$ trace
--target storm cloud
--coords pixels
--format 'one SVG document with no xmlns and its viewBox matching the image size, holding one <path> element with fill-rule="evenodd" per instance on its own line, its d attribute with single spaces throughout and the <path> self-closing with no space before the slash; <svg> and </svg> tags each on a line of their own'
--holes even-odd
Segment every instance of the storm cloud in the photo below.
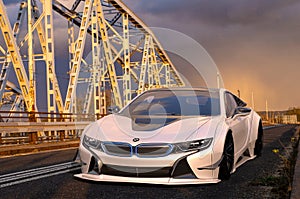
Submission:
<svg viewBox="0 0 300 199">
<path fill-rule="evenodd" d="M 22 1 L 18 0 L 3 0 L 3 3 L 6 5 L 12 5 L 10 4 L 14 5 L 18 4 Z"/>
<path fill-rule="evenodd" d="M 209 52 L 221 71 L 227 88 L 234 92 L 240 89 L 242 98 L 246 101 L 251 102 L 251 94 L 253 91 L 255 98 L 255 108 L 262 111 L 265 107 L 265 100 L 269 101 L 269 109 L 276 110 L 286 109 L 291 106 L 300 106 L 300 94 L 298 93 L 299 87 L 296 82 L 300 73 L 300 58 L 299 54 L 300 50 L 300 26 L 298 25 L 300 20 L 300 2 L 295 0 L 289 0 L 285 1 L 279 0 L 225 0 L 191 0 L 187 1 L 171 0 L 153 0 L 149 1 L 129 0 L 125 0 L 129 7 L 150 26 L 169 28 L 179 31 L 188 35 L 196 40 Z M 178 70 L 181 71 L 181 66 L 177 66 Z M 185 71 L 187 67 L 182 67 Z"/>
<path fill-rule="evenodd" d="M 296 0 L 263 0 L 265 1 L 257 0 L 238 0 L 240 1 L 232 0 L 191 0 L 187 1 L 177 0 L 153 0 L 149 1 L 131 0 L 130 1 L 126 1 L 132 8 L 142 13 L 150 13 L 154 15 L 164 16 L 168 18 L 171 17 L 176 21 L 189 20 L 201 22 L 211 25 L 215 25 L 250 24 L 260 22 L 263 20 L 273 20 L 278 15 L 278 11 L 283 10 L 288 7 L 292 7 L 300 3 Z"/>
<path fill-rule="evenodd" d="M 225 87 L 234 92 L 240 89 L 242 98 L 247 102 L 251 102 L 251 95 L 253 91 L 255 98 L 255 109 L 263 110 L 267 99 L 271 110 L 279 110 L 286 109 L 292 106 L 300 106 L 300 96 L 298 82 L 300 71 L 300 53 L 300 2 L 296 0 L 218 0 L 190 0 L 186 1 L 178 0 L 123 0 L 149 27 L 162 27 L 179 31 L 193 38 L 206 49 L 216 63 L 222 74 L 225 83 Z M 56 39 L 55 43 L 61 45 L 55 50 L 57 60 L 66 60 L 62 55 L 67 50 L 66 41 L 66 20 L 55 14 L 54 27 Z M 19 0 L 4 0 L 11 20 L 15 19 Z M 184 66 L 189 64 L 181 60 L 175 63 L 178 70 L 198 83 L 197 76 L 187 74 L 191 72 Z M 60 0 L 60 2 L 70 7 L 73 1 L 69 0 Z"/>
</svg>

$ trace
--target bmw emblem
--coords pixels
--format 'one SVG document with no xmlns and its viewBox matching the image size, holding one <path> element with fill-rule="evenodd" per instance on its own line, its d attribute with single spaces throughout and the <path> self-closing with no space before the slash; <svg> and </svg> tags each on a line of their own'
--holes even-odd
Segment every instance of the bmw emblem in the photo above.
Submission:
<svg viewBox="0 0 300 199">
<path fill-rule="evenodd" d="M 135 138 L 134 137 L 133 142 L 137 142 L 141 139 L 138 138 Z"/>
</svg>

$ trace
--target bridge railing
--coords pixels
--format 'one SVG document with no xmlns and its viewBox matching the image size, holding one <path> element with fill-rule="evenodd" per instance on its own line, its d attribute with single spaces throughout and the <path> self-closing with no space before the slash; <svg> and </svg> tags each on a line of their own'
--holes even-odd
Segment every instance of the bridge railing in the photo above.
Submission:
<svg viewBox="0 0 300 199">
<path fill-rule="evenodd" d="M 39 112 L 19 111 L 0 111 L 0 122 L 24 122 L 29 121 L 27 122 L 33 121 L 44 122 L 49 121 L 47 122 L 64 121 L 93 121 L 97 119 L 99 119 L 105 115 L 103 115 L 97 114 L 99 115 L 89 114 L 81 114 L 65 113 L 45 112 Z"/>
<path fill-rule="evenodd" d="M 35 144 L 43 142 L 53 142 L 71 140 L 78 140 L 84 128 L 89 124 L 102 116 L 99 115 L 97 116 L 89 114 L 79 114 L 59 113 L 37 112 L 22 112 L 0 111 L 1 118 L 0 119 L 0 145 L 23 144 Z"/>
</svg>

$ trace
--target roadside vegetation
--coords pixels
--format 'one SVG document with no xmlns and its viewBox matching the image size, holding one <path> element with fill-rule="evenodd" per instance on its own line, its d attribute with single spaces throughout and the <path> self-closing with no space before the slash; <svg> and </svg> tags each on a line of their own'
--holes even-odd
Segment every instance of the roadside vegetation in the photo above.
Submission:
<svg viewBox="0 0 300 199">
<path fill-rule="evenodd" d="M 265 186 L 266 190 L 270 190 L 270 196 L 267 198 L 277 198 L 286 199 L 290 198 L 290 194 L 292 189 L 292 186 L 294 170 L 297 158 L 298 151 L 300 127 L 291 139 L 288 145 L 284 146 L 283 144 L 279 139 L 279 144 L 282 146 L 281 150 L 276 148 L 271 151 L 280 159 L 280 163 L 277 167 L 273 173 L 267 173 L 257 178 L 250 183 L 253 186 Z"/>
</svg>

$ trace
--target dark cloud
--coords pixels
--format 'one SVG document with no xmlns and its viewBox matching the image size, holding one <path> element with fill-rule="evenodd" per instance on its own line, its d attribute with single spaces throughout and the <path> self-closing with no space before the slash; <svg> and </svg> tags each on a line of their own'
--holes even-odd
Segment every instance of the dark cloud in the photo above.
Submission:
<svg viewBox="0 0 300 199">
<path fill-rule="evenodd" d="M 3 0 L 3 2 L 5 5 L 18 4 L 22 1 L 20 0 Z"/>
<path fill-rule="evenodd" d="M 246 101 L 251 102 L 251 92 L 254 92 L 256 102 L 256 108 L 260 110 L 264 109 L 265 100 L 268 99 L 269 105 L 271 109 L 284 109 L 290 106 L 300 106 L 300 93 L 298 93 L 299 87 L 296 82 L 299 78 L 300 70 L 299 66 L 300 60 L 299 54 L 300 50 L 300 26 L 298 25 L 300 20 L 300 0 L 294 0 L 179 0 L 123 0 L 136 14 L 150 26 L 155 26 L 168 28 L 177 30 L 186 34 L 192 37 L 200 43 L 210 54 L 218 66 L 224 78 L 226 87 L 234 92 L 238 89 L 242 91 L 242 96 Z M 66 38 L 67 25 L 66 20 L 56 14 L 54 16 L 54 29 L 56 49 L 55 53 L 57 65 L 66 67 L 67 63 L 63 52 L 67 51 Z M 5 5 L 7 5 L 9 15 L 12 22 L 16 17 L 18 7 L 20 0 L 4 0 Z M 187 64 L 182 61 L 172 57 L 174 61 L 181 67 Z M 65 75 L 67 71 L 58 71 Z M 64 3 L 73 1 L 61 0 Z M 178 68 L 178 70 L 186 70 L 186 68 Z M 282 101 L 282 96 L 287 96 Z"/>
<path fill-rule="evenodd" d="M 286 109 L 291 106 L 299 106 L 300 94 L 294 91 L 300 90 L 296 81 L 300 73 L 299 65 L 300 59 L 299 55 L 300 49 L 300 28 L 299 24 L 300 18 L 300 2 L 297 0 L 230 0 L 190 0 L 186 1 L 178 0 L 153 0 L 149 1 L 131 0 L 124 0 L 133 11 L 149 25 L 174 29 L 184 33 L 196 39 L 210 54 L 218 66 L 225 81 L 225 86 L 234 92 L 239 89 L 245 101 L 251 102 L 251 93 L 254 92 L 256 108 L 260 111 L 264 109 L 266 99 L 268 100 L 270 108 L 274 110 Z M 282 96 L 287 96 L 282 101 Z M 180 72 L 180 63 L 178 69 Z"/>
<path fill-rule="evenodd" d="M 213 25 L 247 24 L 255 23 L 270 18 L 274 17 L 273 13 L 285 7 L 293 5 L 300 2 L 296 0 L 262 0 L 225 0 L 190 0 L 186 1 L 178 0 L 157 0 L 145 1 L 135 0 L 132 2 L 127 1 L 132 8 L 140 13 L 151 13 L 151 15 L 157 15 L 171 17 L 176 21 L 189 20 L 196 20 Z"/>
</svg>

